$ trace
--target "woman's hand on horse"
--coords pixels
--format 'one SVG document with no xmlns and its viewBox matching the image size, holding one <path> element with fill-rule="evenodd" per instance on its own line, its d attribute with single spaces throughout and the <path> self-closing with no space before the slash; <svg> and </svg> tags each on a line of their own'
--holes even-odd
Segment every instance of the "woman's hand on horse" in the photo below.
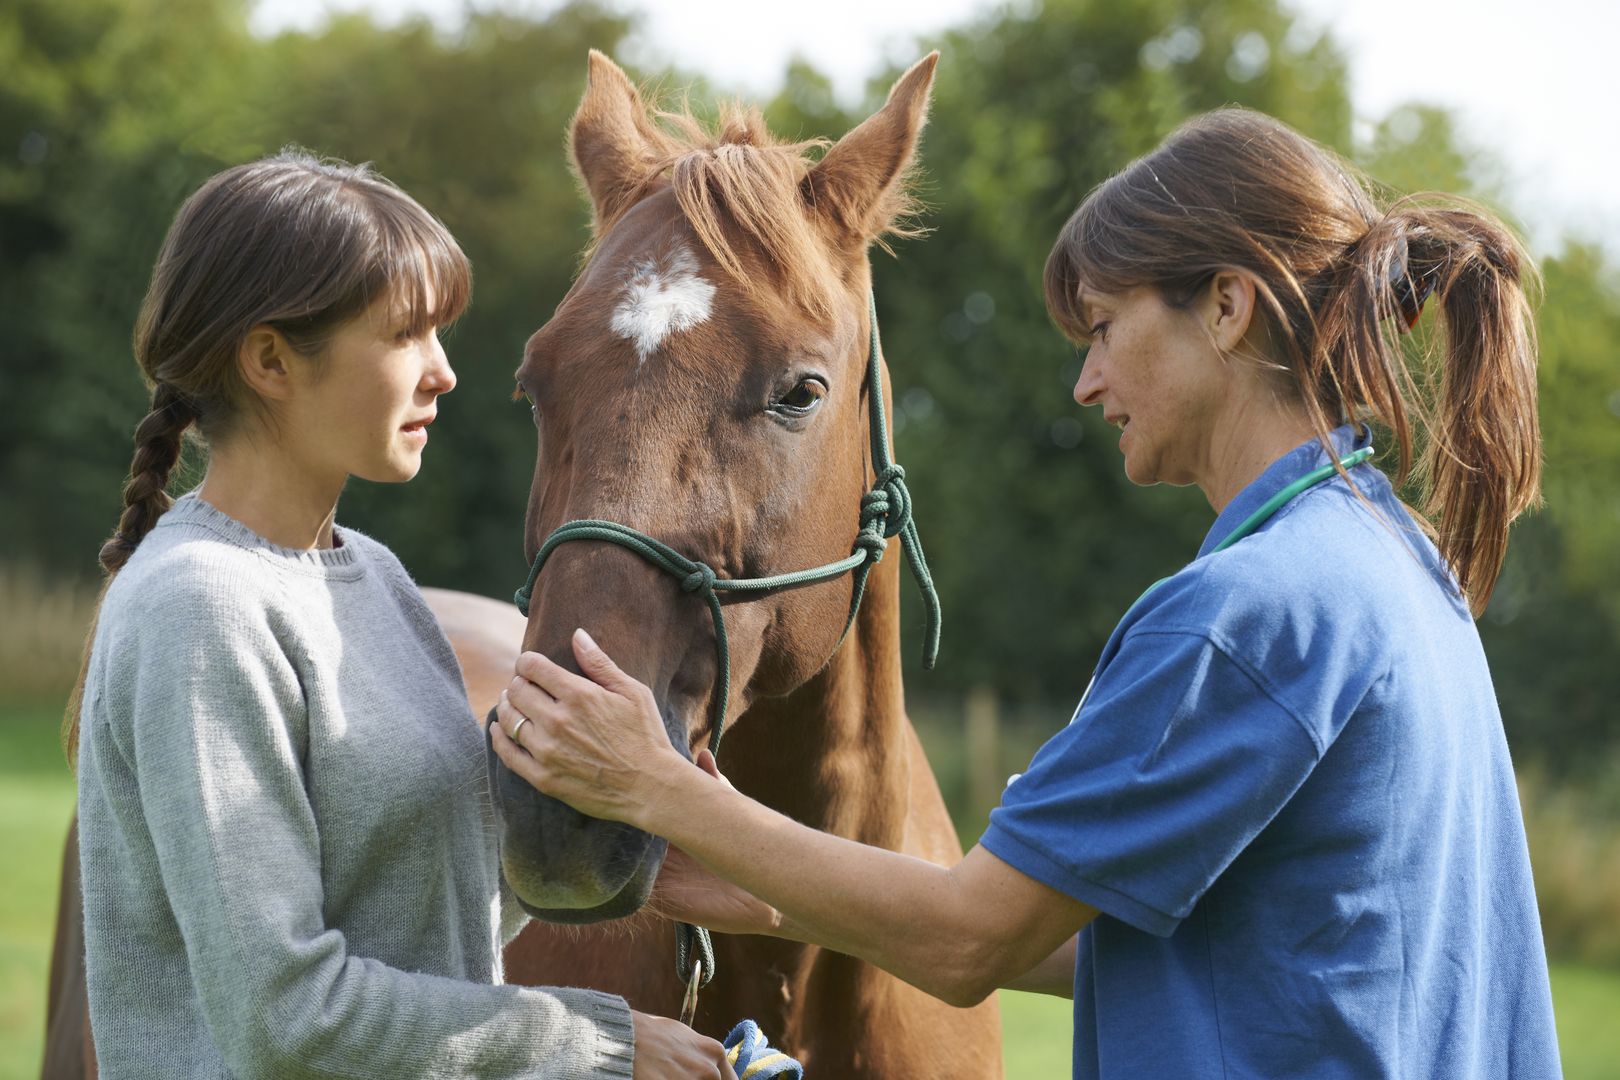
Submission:
<svg viewBox="0 0 1620 1080">
<path fill-rule="evenodd" d="M 583 675 L 570 672 L 539 653 L 522 653 L 517 662 L 517 673 L 497 704 L 498 730 L 491 734 L 495 751 L 510 769 L 537 788 L 588 815 L 658 831 L 643 820 L 657 802 L 650 790 L 676 771 L 693 767 L 671 743 L 650 689 L 619 669 L 582 628 L 574 633 L 573 648 Z"/>
<path fill-rule="evenodd" d="M 677 1020 L 633 1011 L 635 1049 L 632 1067 L 635 1080 L 736 1080 L 736 1075 L 727 1059 L 724 1047 L 716 1040 L 700 1035 Z"/>
</svg>

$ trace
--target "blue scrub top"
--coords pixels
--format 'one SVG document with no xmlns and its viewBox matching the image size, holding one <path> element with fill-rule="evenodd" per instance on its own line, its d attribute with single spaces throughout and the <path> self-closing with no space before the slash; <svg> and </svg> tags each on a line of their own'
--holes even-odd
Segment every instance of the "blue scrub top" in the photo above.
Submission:
<svg viewBox="0 0 1620 1080">
<path fill-rule="evenodd" d="M 1276 461 L 1220 514 L 1195 561 L 1135 604 L 1109 639 L 1082 707 L 1009 786 L 980 843 L 1009 865 L 1103 913 L 1081 933 L 1074 988 L 1075 1078 L 1315 1077 L 1528 1078 L 1561 1076 L 1546 965 L 1516 787 L 1494 692 L 1475 625 L 1452 577 L 1377 469 L 1363 464 L 1350 472 L 1364 500 L 1340 476 L 1299 494 L 1250 536 L 1219 553 L 1212 549 L 1268 498 L 1329 458 L 1314 440 Z M 1349 426 L 1333 433 L 1341 456 L 1366 442 Z"/>
</svg>

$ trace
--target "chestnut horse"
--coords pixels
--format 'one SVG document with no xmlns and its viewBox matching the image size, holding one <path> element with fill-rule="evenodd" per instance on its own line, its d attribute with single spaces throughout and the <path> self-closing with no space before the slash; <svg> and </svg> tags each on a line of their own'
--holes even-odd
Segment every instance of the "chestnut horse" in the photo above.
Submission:
<svg viewBox="0 0 1620 1080">
<path fill-rule="evenodd" d="M 909 207 L 904 183 L 921 132 L 936 57 L 930 55 L 898 79 L 884 107 L 814 161 L 806 152 L 826 144 L 777 143 L 754 111 L 726 110 L 713 132 L 683 114 L 658 123 L 620 68 L 592 52 L 586 92 L 571 129 L 572 160 L 593 209 L 593 244 L 577 281 L 549 321 L 529 341 L 517 378 L 537 421 L 537 459 L 524 531 L 531 560 L 550 531 L 586 517 L 621 522 L 668 544 L 727 578 L 759 577 L 838 561 L 849 554 L 871 484 L 866 377 L 870 278 L 867 252 Z M 903 701 L 899 657 L 899 557 L 884 560 L 872 572 L 852 625 L 850 576 L 739 600 L 726 593 L 724 616 L 730 648 L 729 719 L 719 764 L 739 789 L 798 820 L 849 838 L 953 864 L 962 855 Z M 492 760 L 505 876 L 536 920 L 506 949 L 506 975 L 513 983 L 581 985 L 621 994 L 642 1011 L 675 1015 L 684 989 L 675 973 L 673 925 L 642 910 L 665 853 L 662 840 L 584 816 L 536 792 Z M 694 1026 L 717 1037 L 745 1016 L 806 1065 L 808 1075 L 838 1079 L 1001 1077 L 1000 1023 L 994 999 L 967 1010 L 951 1007 L 862 962 L 811 946 L 755 937 L 716 937 L 717 974 L 700 998 Z M 580 624 L 628 671 L 653 688 L 675 745 L 690 753 L 710 736 L 716 633 L 704 602 L 621 547 L 587 542 L 560 545 L 535 583 L 527 623 L 505 604 L 438 590 L 424 590 L 460 658 L 474 715 L 484 715 L 507 680 L 520 643 L 571 664 L 567 635 Z M 82 959 L 59 943 L 57 959 L 81 968 L 76 999 L 53 967 L 53 1030 L 46 1076 L 94 1075 L 50 1068 L 89 1041 L 82 1015 Z M 77 905 L 66 894 L 62 922 L 71 932 Z"/>
<path fill-rule="evenodd" d="M 724 109 L 712 129 L 683 114 L 654 116 L 619 67 L 592 52 L 587 88 L 571 129 L 572 162 L 593 209 L 593 246 L 574 286 L 527 344 L 517 383 L 533 405 L 539 447 L 524 531 L 531 561 L 552 531 L 571 520 L 602 519 L 640 531 L 728 579 L 757 578 L 832 564 L 854 551 L 863 497 L 874 484 L 867 395 L 887 391 L 868 380 L 870 245 L 897 227 L 937 56 L 926 57 L 897 80 L 884 107 L 815 160 L 806 152 L 825 143 L 777 143 L 754 110 Z M 839 835 L 946 863 L 961 857 L 952 825 L 903 704 L 899 649 L 899 554 L 876 566 L 848 634 L 853 577 L 758 594 L 721 593 L 731 666 L 721 767 L 740 790 L 798 820 Z M 717 1036 L 748 1016 L 813 1075 L 832 1079 L 1000 1076 L 999 1019 L 994 1002 L 959 1011 L 858 960 L 790 942 L 750 937 L 716 939 L 717 974 L 698 1002 L 695 1027 Z M 585 541 L 557 545 L 534 582 L 523 646 L 571 665 L 570 632 L 584 625 L 623 669 L 651 687 L 674 745 L 689 754 L 708 741 L 720 676 L 711 611 L 691 587 L 616 544 Z M 646 902 L 666 849 L 663 842 L 623 825 L 589 819 L 531 789 L 491 756 L 505 876 L 527 909 L 553 922 L 596 923 L 628 917 Z M 531 930 L 508 951 L 508 974 L 521 981 L 581 983 L 622 994 L 638 1009 L 673 1015 L 681 1000 L 670 923 L 641 917 L 591 931 Z"/>
</svg>

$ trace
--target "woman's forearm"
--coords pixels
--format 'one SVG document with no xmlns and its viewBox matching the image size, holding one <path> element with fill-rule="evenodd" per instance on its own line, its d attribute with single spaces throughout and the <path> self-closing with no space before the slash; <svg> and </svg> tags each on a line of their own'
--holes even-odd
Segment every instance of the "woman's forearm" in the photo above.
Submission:
<svg viewBox="0 0 1620 1080">
<path fill-rule="evenodd" d="M 1048 935 L 1013 929 L 985 911 L 984 900 L 963 887 L 957 868 L 945 868 L 908 855 L 869 846 L 810 829 L 693 770 L 673 770 L 633 824 L 668 838 L 719 876 L 732 881 L 777 910 L 780 920 L 772 933 L 859 957 L 946 1001 L 959 1005 L 975 1004 L 1016 972 L 1026 971 L 1050 950 Z"/>
<path fill-rule="evenodd" d="M 1078 934 L 1070 938 L 1029 970 L 1005 982 L 1002 988 L 1050 995 L 1072 999 L 1074 990 L 1074 972 L 1077 956 Z"/>
<path fill-rule="evenodd" d="M 583 674 L 570 673 L 540 654 L 526 653 L 518 660 L 518 673 L 497 707 L 500 724 L 491 730 L 492 746 L 505 764 L 541 790 L 592 816 L 617 820 L 666 838 L 719 877 L 734 883 L 777 912 L 771 932 L 862 958 L 948 1002 L 965 1005 L 979 1001 L 1007 980 L 1034 967 L 1095 914 L 1093 909 L 1023 874 L 978 846 L 952 868 L 816 831 L 758 804 L 687 760 L 671 746 L 650 689 L 621 672 L 582 630 L 572 641 Z"/>
</svg>

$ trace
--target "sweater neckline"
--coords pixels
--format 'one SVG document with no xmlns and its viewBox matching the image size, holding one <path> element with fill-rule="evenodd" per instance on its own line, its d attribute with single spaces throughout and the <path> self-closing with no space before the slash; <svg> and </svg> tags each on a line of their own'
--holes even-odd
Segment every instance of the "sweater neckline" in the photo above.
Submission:
<svg viewBox="0 0 1620 1080">
<path fill-rule="evenodd" d="M 157 527 L 188 524 L 201 527 L 234 545 L 257 553 L 271 561 L 306 571 L 357 571 L 363 568 L 353 531 L 333 525 L 334 546 L 330 548 L 302 549 L 276 544 L 202 499 L 195 490 L 180 497 L 158 523 Z"/>
</svg>

